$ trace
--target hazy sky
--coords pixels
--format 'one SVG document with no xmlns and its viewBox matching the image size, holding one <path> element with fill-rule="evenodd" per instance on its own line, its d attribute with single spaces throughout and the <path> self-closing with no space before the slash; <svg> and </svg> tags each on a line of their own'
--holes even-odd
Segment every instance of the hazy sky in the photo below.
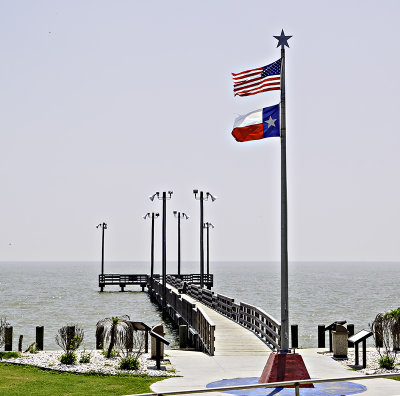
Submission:
<svg viewBox="0 0 400 396">
<path fill-rule="evenodd" d="M 399 37 L 399 1 L 146 1 L 0 0 L 0 124 L 1 144 L 0 167 L 0 260 L 99 260 L 101 232 L 94 227 L 103 220 L 110 226 L 106 233 L 106 261 L 149 259 L 151 222 L 142 218 L 147 211 L 161 211 L 161 201 L 150 202 L 148 196 L 159 190 L 175 192 L 167 204 L 168 260 L 176 260 L 177 222 L 171 211 L 179 209 L 191 217 L 182 223 L 182 260 L 199 260 L 199 202 L 194 199 L 192 188 L 213 192 L 219 200 L 205 203 L 205 219 L 216 226 L 211 232 L 211 260 L 280 260 L 280 141 L 276 138 L 238 144 L 230 135 L 235 116 L 278 103 L 279 92 L 268 92 L 249 98 L 233 98 L 231 73 L 268 64 L 281 56 L 274 37 L 284 28 L 286 35 L 294 35 L 286 52 L 289 238 L 289 260 L 400 260 L 399 112 L 400 71 Z M 156 258 L 161 259 L 161 222 L 159 218 L 156 231 Z"/>
</svg>

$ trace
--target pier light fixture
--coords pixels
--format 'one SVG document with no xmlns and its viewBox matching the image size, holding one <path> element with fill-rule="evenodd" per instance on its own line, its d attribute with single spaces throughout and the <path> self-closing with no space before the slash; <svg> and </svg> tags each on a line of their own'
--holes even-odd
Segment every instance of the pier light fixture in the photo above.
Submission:
<svg viewBox="0 0 400 396">
<path fill-rule="evenodd" d="M 215 227 L 212 223 L 208 222 L 206 222 L 205 224 L 204 222 L 204 227 L 207 231 L 206 230 L 207 236 L 207 282 L 210 282 L 209 276 L 210 278 L 209 263 L 209 230 L 211 226 L 211 228 L 215 228 Z"/>
<path fill-rule="evenodd" d="M 173 193 L 173 191 L 164 192 L 166 191 L 162 192 L 163 193 L 157 192 L 150 196 L 149 197 L 150 200 L 153 201 L 155 197 L 163 201 L 162 222 L 162 281 L 163 285 L 162 296 L 162 305 L 163 317 L 167 316 L 166 315 L 167 305 L 166 296 L 167 298 L 166 277 L 166 201 L 170 199 Z"/>
<path fill-rule="evenodd" d="M 107 229 L 107 224 L 104 222 L 97 225 L 96 228 L 101 228 L 102 230 L 102 251 L 101 268 L 101 274 L 103 277 L 104 273 L 104 230 Z M 101 287 L 101 291 L 103 291 L 103 287 Z"/>
<path fill-rule="evenodd" d="M 144 219 L 151 218 L 152 222 L 151 229 L 151 269 L 150 273 L 152 279 L 154 275 L 154 219 L 158 217 L 159 215 L 159 213 L 151 212 L 147 212 L 143 218 Z"/>
<path fill-rule="evenodd" d="M 178 222 L 178 275 L 181 275 L 181 242 L 180 244 L 181 239 L 180 224 L 181 218 L 186 220 L 189 219 L 189 216 L 183 212 L 173 211 L 174 216 L 177 218 Z"/>
<path fill-rule="evenodd" d="M 195 199 L 200 201 L 200 287 L 203 288 L 204 286 L 204 235 L 203 231 L 204 223 L 204 207 L 203 202 L 211 198 L 213 203 L 217 198 L 209 192 L 204 193 L 204 192 L 197 189 L 193 189 L 193 194 L 194 192 Z"/>
<path fill-rule="evenodd" d="M 149 199 L 152 201 L 154 201 L 154 199 L 156 196 L 159 197 L 159 192 L 158 192 L 154 193 L 154 194 L 149 196 Z"/>
</svg>

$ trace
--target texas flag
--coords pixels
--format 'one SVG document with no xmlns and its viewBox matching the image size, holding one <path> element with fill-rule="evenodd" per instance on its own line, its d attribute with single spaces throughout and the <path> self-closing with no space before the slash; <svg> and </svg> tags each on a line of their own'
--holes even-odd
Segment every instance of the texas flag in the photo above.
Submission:
<svg viewBox="0 0 400 396">
<path fill-rule="evenodd" d="M 239 142 L 261 139 L 271 137 L 280 137 L 279 128 L 279 104 L 276 105 L 257 110 L 237 118 L 234 123 L 232 134 L 235 139 Z"/>
</svg>

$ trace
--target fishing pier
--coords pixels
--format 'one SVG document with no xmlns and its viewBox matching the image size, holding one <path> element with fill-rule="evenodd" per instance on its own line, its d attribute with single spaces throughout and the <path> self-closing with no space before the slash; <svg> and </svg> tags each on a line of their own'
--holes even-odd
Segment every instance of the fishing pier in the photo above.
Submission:
<svg viewBox="0 0 400 396">
<path fill-rule="evenodd" d="M 242 302 L 237 303 L 234 299 L 212 291 L 213 281 L 213 274 L 203 274 L 203 283 L 205 287 L 201 288 L 201 274 L 166 275 L 166 283 L 164 288 L 161 275 L 155 273 L 152 277 L 146 274 L 99 274 L 99 281 L 100 291 L 104 291 L 105 286 L 119 286 L 123 292 L 127 285 L 137 285 L 141 287 L 143 292 L 146 286 L 150 297 L 163 311 L 163 315 L 168 317 L 179 329 L 180 344 L 184 347 L 188 346 L 197 350 L 202 351 L 212 356 L 236 353 L 248 353 L 265 355 L 266 351 L 279 350 L 280 344 L 280 322 L 258 307 Z"/>
</svg>

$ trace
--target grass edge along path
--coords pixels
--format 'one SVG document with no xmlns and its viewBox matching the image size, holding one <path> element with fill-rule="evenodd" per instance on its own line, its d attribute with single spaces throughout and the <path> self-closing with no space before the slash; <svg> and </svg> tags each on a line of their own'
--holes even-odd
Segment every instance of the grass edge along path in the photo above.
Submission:
<svg viewBox="0 0 400 396">
<path fill-rule="evenodd" d="M 90 374 L 82 374 L 54 371 L 56 370 L 44 370 L 33 366 L 8 364 L 10 363 L 0 363 L 0 394 L 15 395 L 78 395 L 119 395 L 151 392 L 150 385 L 158 381 L 172 377 L 154 377 L 143 375 L 112 375 Z"/>
</svg>

